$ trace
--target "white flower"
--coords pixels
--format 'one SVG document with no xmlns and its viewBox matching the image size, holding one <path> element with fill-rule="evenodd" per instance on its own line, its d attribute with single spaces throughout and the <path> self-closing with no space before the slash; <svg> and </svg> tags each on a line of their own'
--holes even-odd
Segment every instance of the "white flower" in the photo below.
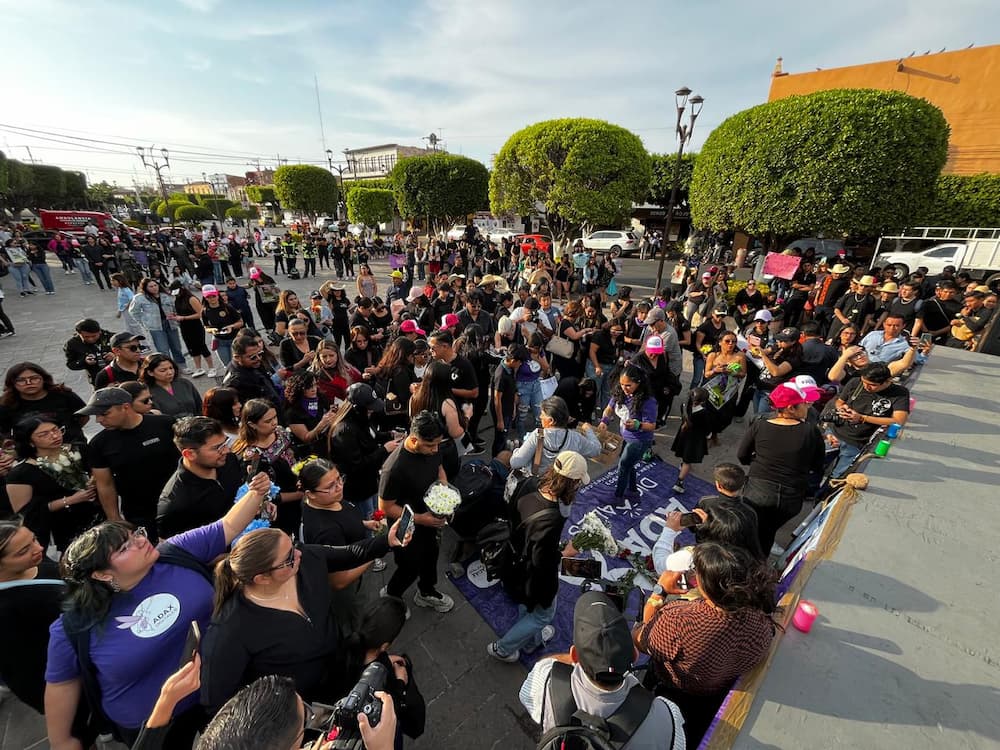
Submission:
<svg viewBox="0 0 1000 750">
<path fill-rule="evenodd" d="M 440 516 L 447 516 L 453 514 L 461 502 L 461 497 L 459 493 L 449 485 L 438 482 L 434 482 L 429 488 L 424 497 L 424 501 L 429 510 L 433 513 Z"/>
</svg>

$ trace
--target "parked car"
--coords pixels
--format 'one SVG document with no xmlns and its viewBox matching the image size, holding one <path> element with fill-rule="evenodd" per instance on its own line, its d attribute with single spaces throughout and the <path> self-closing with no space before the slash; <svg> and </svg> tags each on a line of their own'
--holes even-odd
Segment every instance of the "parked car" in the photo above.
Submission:
<svg viewBox="0 0 1000 750">
<path fill-rule="evenodd" d="M 463 239 L 465 235 L 466 225 L 462 224 L 455 224 L 447 231 L 446 236 L 447 240 L 452 241 L 459 241 Z"/>
<path fill-rule="evenodd" d="M 551 239 L 539 234 L 522 234 L 515 235 L 514 239 L 519 242 L 522 253 L 527 254 L 534 250 L 550 254 L 552 249 L 552 243 Z"/>
<path fill-rule="evenodd" d="M 926 249 L 911 251 L 892 251 L 879 254 L 872 263 L 890 267 L 896 279 L 900 280 L 919 267 L 926 267 L 930 276 L 939 275 L 946 266 L 953 266 L 958 271 L 966 271 L 975 279 L 981 281 L 992 288 L 1000 282 L 1000 239 L 970 239 L 960 243 L 954 241 L 937 244 Z"/>
<path fill-rule="evenodd" d="M 632 230 L 599 230 L 591 234 L 583 240 L 585 249 L 609 252 L 613 255 L 626 256 L 638 251 L 640 242 L 638 237 Z"/>
<path fill-rule="evenodd" d="M 516 236 L 518 233 L 512 229 L 499 228 L 497 229 L 490 229 L 484 232 L 484 234 L 488 241 L 498 245 L 505 239 L 510 239 Z"/>
<path fill-rule="evenodd" d="M 316 219 L 315 227 L 321 230 L 326 229 L 335 228 L 337 224 L 337 219 L 330 216 L 321 216 Z"/>
</svg>

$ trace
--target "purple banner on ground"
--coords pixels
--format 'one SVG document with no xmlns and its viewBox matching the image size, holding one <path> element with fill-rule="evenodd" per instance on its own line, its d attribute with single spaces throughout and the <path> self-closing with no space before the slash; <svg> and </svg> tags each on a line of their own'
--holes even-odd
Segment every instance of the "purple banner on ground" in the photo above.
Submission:
<svg viewBox="0 0 1000 750">
<path fill-rule="evenodd" d="M 702 496 L 714 494 L 713 486 L 692 476 L 685 479 L 686 492 L 678 498 L 671 489 L 677 478 L 677 468 L 659 460 L 640 463 L 637 468 L 639 499 L 627 499 L 616 504 L 613 496 L 617 474 L 617 466 L 596 478 L 577 495 L 563 538 L 571 537 L 583 516 L 590 511 L 598 513 L 610 527 L 616 540 L 626 549 L 648 556 L 664 527 L 664 515 L 670 510 L 691 510 Z M 453 581 L 456 586 L 498 635 L 504 634 L 518 618 L 517 605 L 510 599 L 497 581 L 487 582 L 478 556 L 466 565 L 466 575 Z M 572 624 L 575 602 L 579 596 L 582 579 L 562 576 L 553 624 L 557 634 L 545 649 L 522 657 L 522 662 L 529 667 L 544 654 L 566 652 L 572 640 Z M 602 577 L 616 581 L 631 568 L 623 559 L 591 551 L 586 553 L 601 562 Z M 630 620 L 637 619 L 641 604 L 639 595 L 633 591 L 627 610 L 631 613 Z M 655 581 L 655 573 L 652 581 L 636 578 L 646 594 Z M 685 531 L 681 538 L 682 543 L 693 543 L 693 536 Z"/>
</svg>

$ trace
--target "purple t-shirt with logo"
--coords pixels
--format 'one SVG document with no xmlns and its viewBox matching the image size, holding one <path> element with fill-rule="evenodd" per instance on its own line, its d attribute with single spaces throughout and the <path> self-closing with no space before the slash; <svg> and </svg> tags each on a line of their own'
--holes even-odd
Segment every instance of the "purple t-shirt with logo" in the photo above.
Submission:
<svg viewBox="0 0 1000 750">
<path fill-rule="evenodd" d="M 92 630 L 90 656 L 96 668 L 101 689 L 103 710 L 110 719 L 122 727 L 139 728 L 147 719 L 166 679 L 178 669 L 191 620 L 197 621 L 203 633 L 208 625 L 212 610 L 213 588 L 200 573 L 177 566 L 157 562 L 133 590 L 115 595 L 107 620 Z M 65 682 L 80 677 L 80 664 L 64 631 L 62 616 L 51 625 L 45 680 L 51 683 Z M 226 551 L 222 521 L 172 536 L 168 541 L 207 563 Z M 174 711 L 176 715 L 199 702 L 198 692 L 181 702 Z"/>
</svg>

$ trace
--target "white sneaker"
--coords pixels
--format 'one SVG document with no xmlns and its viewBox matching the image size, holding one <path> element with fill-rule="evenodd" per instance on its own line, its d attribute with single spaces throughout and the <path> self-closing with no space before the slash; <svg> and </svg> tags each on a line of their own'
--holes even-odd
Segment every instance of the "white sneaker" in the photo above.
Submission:
<svg viewBox="0 0 1000 750">
<path fill-rule="evenodd" d="M 217 373 L 216 369 L 213 367 L 214 368 L 210 368 L 207 372 L 208 377 L 215 378 Z"/>
<path fill-rule="evenodd" d="M 186 373 L 191 377 L 199 377 L 205 375 L 205 371 L 199 368 L 199 369 L 193 371 L 187 370 Z"/>
<path fill-rule="evenodd" d="M 506 663 L 513 663 L 518 661 L 520 657 L 520 652 L 516 650 L 513 654 L 507 655 L 503 655 L 499 652 L 497 642 L 492 642 L 487 645 L 486 650 L 489 656 Z"/>
<path fill-rule="evenodd" d="M 541 630 L 541 644 L 536 648 L 529 650 L 525 649 L 525 653 L 533 653 L 545 647 L 554 637 L 556 632 L 554 626 L 550 625 L 545 625 Z"/>
<path fill-rule="evenodd" d="M 414 604 L 422 607 L 431 608 L 441 613 L 445 613 L 451 611 L 454 606 L 454 602 L 452 598 L 446 594 L 440 593 L 436 596 L 425 596 L 418 591 L 414 595 Z"/>
<path fill-rule="evenodd" d="M 376 572 L 380 572 L 384 571 L 386 567 L 386 562 L 382 559 L 376 559 L 373 563 L 372 567 L 372 571 Z"/>
</svg>

